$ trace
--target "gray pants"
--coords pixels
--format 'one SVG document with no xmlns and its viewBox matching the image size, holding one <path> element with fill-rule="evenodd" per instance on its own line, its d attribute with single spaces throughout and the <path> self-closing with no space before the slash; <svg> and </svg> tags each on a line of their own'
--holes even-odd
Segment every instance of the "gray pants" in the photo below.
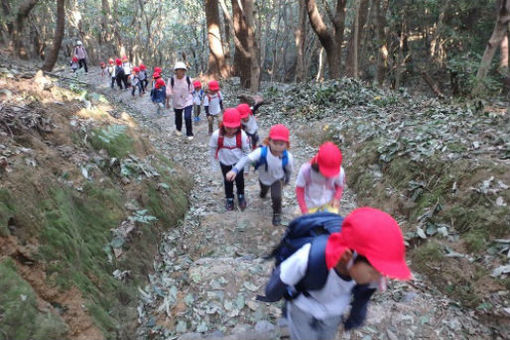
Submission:
<svg viewBox="0 0 510 340">
<path fill-rule="evenodd" d="M 310 314 L 302 310 L 291 302 L 287 302 L 287 316 L 290 334 L 292 340 L 334 340 L 336 336 L 342 317 L 341 315 L 327 318 L 322 320 L 317 319 Z"/>
<path fill-rule="evenodd" d="M 282 194 L 283 180 L 276 180 L 272 185 L 268 186 L 267 186 L 263 184 L 259 181 L 260 186 L 261 190 L 260 194 L 261 198 L 264 198 L 267 194 L 270 188 L 271 194 L 273 213 L 281 214 L 282 210 Z"/>
</svg>

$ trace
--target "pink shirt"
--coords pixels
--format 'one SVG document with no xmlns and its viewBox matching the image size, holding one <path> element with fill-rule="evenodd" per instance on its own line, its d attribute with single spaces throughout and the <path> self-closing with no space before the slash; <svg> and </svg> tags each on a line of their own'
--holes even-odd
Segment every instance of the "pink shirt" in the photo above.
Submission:
<svg viewBox="0 0 510 340">
<path fill-rule="evenodd" d="M 167 86 L 168 92 L 167 94 L 173 98 L 173 107 L 177 109 L 182 109 L 193 104 L 193 96 L 192 94 L 193 90 L 192 79 L 190 79 L 190 86 L 188 83 L 185 76 L 181 79 L 176 78 L 178 77 L 174 77 L 174 85 L 172 89 L 171 83 L 171 79 L 168 80 Z"/>
</svg>

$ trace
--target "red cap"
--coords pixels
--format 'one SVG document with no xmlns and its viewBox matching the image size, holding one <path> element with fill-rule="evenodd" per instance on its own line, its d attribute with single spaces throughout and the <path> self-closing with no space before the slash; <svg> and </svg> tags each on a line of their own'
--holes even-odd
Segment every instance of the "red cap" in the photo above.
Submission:
<svg viewBox="0 0 510 340">
<path fill-rule="evenodd" d="M 110 63 L 108 64 L 114 64 L 114 61 L 111 57 L 108 62 Z"/>
<path fill-rule="evenodd" d="M 122 62 L 118 57 L 115 62 L 116 62 L 116 65 L 121 66 L 122 64 Z"/>
<path fill-rule="evenodd" d="M 127 56 L 123 56 L 122 59 L 122 61 L 128 61 L 128 60 Z"/>
<path fill-rule="evenodd" d="M 218 81 L 214 80 L 210 81 L 208 85 L 209 89 L 209 90 L 214 91 L 219 91 L 220 87 Z"/>
<path fill-rule="evenodd" d="M 249 117 L 252 113 L 252 111 L 249 105 L 245 103 L 244 103 L 237 105 L 237 110 L 240 112 L 241 118 L 242 119 Z"/>
<path fill-rule="evenodd" d="M 133 70 L 135 72 L 140 72 L 140 68 L 138 67 L 134 67 Z"/>
<path fill-rule="evenodd" d="M 78 60 L 79 59 L 75 56 L 73 56 L 72 59 L 73 62 L 77 62 Z"/>
<path fill-rule="evenodd" d="M 154 72 L 152 76 L 154 79 L 160 78 L 160 73 L 158 72 Z"/>
<path fill-rule="evenodd" d="M 194 81 L 193 84 L 194 88 L 199 89 L 202 87 L 201 82 L 198 80 Z"/>
<path fill-rule="evenodd" d="M 289 142 L 289 131 L 287 127 L 285 125 L 281 124 L 277 124 L 277 125 L 272 126 L 269 133 L 269 138 L 272 140 L 277 140 L 282 141 Z"/>
<path fill-rule="evenodd" d="M 326 142 L 320 146 L 319 151 L 311 161 L 311 164 L 318 163 L 320 172 L 323 176 L 328 177 L 334 177 L 338 175 L 340 171 L 340 167 L 342 163 L 342 154 L 338 147 L 334 143 L 330 142 Z"/>
<path fill-rule="evenodd" d="M 233 128 L 237 128 L 241 126 L 241 120 L 239 111 L 235 108 L 227 108 L 224 113 L 223 118 L 222 125 L 226 127 Z"/>
<path fill-rule="evenodd" d="M 411 273 L 405 261 L 405 249 L 404 242 L 401 230 L 396 221 L 389 214 L 374 208 L 368 207 L 364 207 L 355 210 L 345 218 L 342 224 L 341 231 L 333 234 L 329 237 L 325 252 L 326 262 L 328 269 L 334 268 L 347 249 L 353 250 L 367 258 L 371 265 L 384 276 L 403 280 L 407 280 L 411 278 Z"/>
<path fill-rule="evenodd" d="M 144 64 L 140 64 L 139 66 L 140 70 L 143 70 L 141 71 L 146 70 L 146 66 Z"/>
<path fill-rule="evenodd" d="M 154 72 L 157 73 L 155 72 L 160 73 L 162 72 L 162 69 L 159 67 L 154 67 Z"/>
<path fill-rule="evenodd" d="M 166 85 L 165 84 L 165 83 L 163 79 L 161 78 L 157 79 L 157 80 L 155 85 L 157 89 L 158 87 L 158 89 Z"/>
<path fill-rule="evenodd" d="M 103 67 L 105 66 L 105 63 L 104 62 L 100 62 L 100 66 Z"/>
</svg>

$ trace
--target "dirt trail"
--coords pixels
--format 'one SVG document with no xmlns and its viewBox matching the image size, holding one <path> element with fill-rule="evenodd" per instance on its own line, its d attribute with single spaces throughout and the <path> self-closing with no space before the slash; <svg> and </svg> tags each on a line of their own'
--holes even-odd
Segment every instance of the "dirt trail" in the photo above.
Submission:
<svg viewBox="0 0 510 340">
<path fill-rule="evenodd" d="M 285 228 L 272 226 L 270 199 L 260 200 L 256 173 L 251 170 L 246 179 L 246 193 L 248 204 L 246 211 L 225 212 L 221 173 L 211 171 L 209 162 L 207 124 L 204 120 L 194 126 L 195 138 L 191 143 L 183 137 L 174 135 L 173 112 L 165 109 L 165 117 L 157 117 L 155 108 L 147 95 L 133 99 L 128 91 L 110 90 L 107 77 L 101 79 L 98 69 L 93 69 L 86 78 L 94 91 L 101 92 L 116 100 L 142 125 L 148 128 L 150 138 L 161 150 L 173 153 L 173 161 L 183 164 L 194 175 L 195 185 L 191 195 L 191 206 L 182 223 L 165 234 L 160 245 L 160 256 L 154 260 L 154 273 L 149 276 L 150 283 L 145 287 L 140 287 L 139 339 L 271 339 L 286 335 L 286 328 L 280 316 L 280 304 L 267 304 L 256 302 L 253 298 L 262 292 L 271 269 L 271 263 L 263 261 L 261 256 L 268 253 L 278 241 Z M 444 297 L 419 276 L 411 283 L 393 282 L 385 293 L 377 295 L 370 305 L 368 319 L 364 328 L 337 337 L 347 339 L 407 339 L 430 338 L 435 339 L 500 338 L 478 321 L 473 312 L 463 309 L 456 303 Z M 316 149 L 292 134 L 292 152 L 296 159 L 295 169 L 311 157 Z M 287 221 L 297 215 L 294 191 L 295 172 L 290 185 L 284 189 L 284 216 Z M 346 214 L 356 207 L 355 195 L 347 189 L 342 200 L 342 214 Z M 227 106 L 235 104 L 236 96 L 227 85 L 224 91 Z M 268 122 L 258 119 L 262 139 L 267 134 Z M 304 127 L 304 123 L 294 122 L 290 128 L 292 132 Z"/>
</svg>

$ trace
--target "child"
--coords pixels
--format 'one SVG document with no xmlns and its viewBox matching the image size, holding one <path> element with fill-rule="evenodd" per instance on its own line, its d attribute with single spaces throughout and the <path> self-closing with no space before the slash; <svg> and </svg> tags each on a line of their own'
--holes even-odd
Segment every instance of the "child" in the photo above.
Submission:
<svg viewBox="0 0 510 340">
<path fill-rule="evenodd" d="M 257 169 L 261 165 L 259 172 L 260 197 L 264 199 L 271 188 L 271 194 L 273 213 L 272 224 L 276 226 L 281 224 L 282 202 L 282 191 L 283 185 L 288 184 L 293 168 L 293 157 L 291 153 L 286 150 L 289 148 L 289 130 L 282 123 L 271 127 L 268 138 L 264 142 L 264 147 L 257 148 L 248 155 L 241 159 L 226 176 L 227 180 L 233 181 L 242 170 L 247 161 L 254 163 Z"/>
<path fill-rule="evenodd" d="M 125 81 L 124 82 L 126 86 L 125 89 L 128 89 L 129 85 L 130 87 L 129 80 L 129 76 L 131 75 L 132 67 L 131 63 L 128 60 L 127 56 L 123 56 L 122 59 L 122 66 L 124 70 L 124 77 Z"/>
<path fill-rule="evenodd" d="M 125 72 L 122 66 L 122 62 L 118 57 L 115 62 L 116 62 L 115 73 L 115 78 L 118 86 L 121 90 L 123 89 L 122 85 L 123 83 L 126 89 L 127 89 L 127 81 L 125 77 Z"/>
<path fill-rule="evenodd" d="M 146 67 L 144 64 L 140 64 L 139 67 L 140 70 L 139 75 L 140 82 L 142 93 L 141 91 L 141 95 L 146 93 L 145 92 L 148 84 L 147 76 Z"/>
<path fill-rule="evenodd" d="M 251 107 L 245 103 L 241 103 L 237 107 L 241 114 L 242 126 L 245 131 L 250 138 L 252 149 L 256 149 L 259 138 L 258 133 L 258 126 Z"/>
<path fill-rule="evenodd" d="M 270 281 L 266 287 L 266 296 L 272 301 L 276 301 L 287 294 L 288 298 L 286 305 L 291 340 L 335 339 L 337 331 L 345 313 L 351 304 L 350 315 L 344 322 L 344 329 L 349 330 L 362 325 L 366 316 L 368 302 L 374 292 L 377 282 L 382 282 L 387 277 L 403 280 L 410 280 L 411 273 L 405 261 L 405 248 L 402 233 L 396 221 L 389 215 L 375 208 L 364 207 L 355 210 L 344 219 L 340 231 L 326 237 L 322 246 L 317 242 L 306 243 L 285 260 L 274 270 Z M 322 288 L 300 292 L 298 284 L 312 271 L 324 273 L 326 280 Z"/>
<path fill-rule="evenodd" d="M 155 84 L 155 88 L 151 91 L 151 101 L 157 105 L 157 115 L 160 115 L 161 109 L 164 107 L 164 103 L 166 98 L 166 88 L 164 80 L 160 78 L 158 78 Z"/>
<path fill-rule="evenodd" d="M 153 90 L 155 88 L 155 84 L 157 80 L 157 79 L 161 78 L 161 73 L 155 70 L 156 71 L 154 71 L 152 75 L 152 79 L 151 86 Z M 158 67 L 154 68 L 156 69 Z"/>
<path fill-rule="evenodd" d="M 183 62 L 176 62 L 174 69 L 175 75 L 168 80 L 169 85 L 167 88 L 167 108 L 168 106 L 168 100 L 171 96 L 175 115 L 175 122 L 176 134 L 180 136 L 181 134 L 183 114 L 186 128 L 186 135 L 189 141 L 193 139 L 192 122 L 192 115 L 193 101 L 191 79 L 186 75 L 187 67 Z"/>
<path fill-rule="evenodd" d="M 103 78 L 105 76 L 106 72 L 106 64 L 103 62 L 100 63 L 101 73 L 101 77 Z"/>
<path fill-rule="evenodd" d="M 203 100 L 204 96 L 204 92 L 202 88 L 201 81 L 197 80 L 193 82 L 193 84 L 194 90 L 192 94 L 193 96 L 193 103 L 194 119 L 195 123 L 200 121 L 200 117 L 199 116 L 201 111 L 201 107 Z"/>
<path fill-rule="evenodd" d="M 236 108 L 228 108 L 225 111 L 222 123 L 218 129 L 212 135 L 209 143 L 212 165 L 214 169 L 215 160 L 218 160 L 223 174 L 226 200 L 226 210 L 230 211 L 234 210 L 234 205 L 233 182 L 227 179 L 227 174 L 236 164 L 240 159 L 250 151 L 249 141 L 247 136 L 241 128 L 240 114 Z M 239 208 L 243 211 L 247 205 L 244 194 L 244 174 L 242 170 L 235 177 Z"/>
<path fill-rule="evenodd" d="M 115 68 L 114 61 L 111 57 L 108 62 L 108 66 L 107 70 L 109 75 L 110 75 L 111 79 L 111 89 L 115 88 L 114 87 L 115 79 L 116 79 L 115 74 Z"/>
<path fill-rule="evenodd" d="M 78 65 L 78 58 L 75 56 L 73 56 L 70 65 L 73 73 L 75 73 L 79 66 Z"/>
<path fill-rule="evenodd" d="M 341 152 L 335 144 L 331 142 L 325 142 L 319 149 L 319 151 L 311 161 L 302 165 L 298 174 L 296 181 L 296 195 L 302 214 L 311 213 L 319 211 L 326 211 L 338 213 L 339 209 L 340 201 L 343 191 L 345 180 L 345 173 L 341 166 L 342 160 L 342 156 Z"/>
<path fill-rule="evenodd" d="M 142 96 L 141 87 L 139 76 L 140 69 L 138 67 L 134 67 L 130 76 L 130 80 L 132 88 L 132 93 L 131 91 L 133 98 L 135 95 L 136 89 L 138 89 L 139 95 Z"/>
<path fill-rule="evenodd" d="M 223 98 L 220 90 L 219 83 L 215 80 L 211 80 L 208 85 L 208 92 L 204 99 L 204 109 L 206 113 L 208 121 L 208 132 L 211 136 L 213 129 L 214 119 L 221 120 L 221 113 L 223 110 Z"/>
</svg>

